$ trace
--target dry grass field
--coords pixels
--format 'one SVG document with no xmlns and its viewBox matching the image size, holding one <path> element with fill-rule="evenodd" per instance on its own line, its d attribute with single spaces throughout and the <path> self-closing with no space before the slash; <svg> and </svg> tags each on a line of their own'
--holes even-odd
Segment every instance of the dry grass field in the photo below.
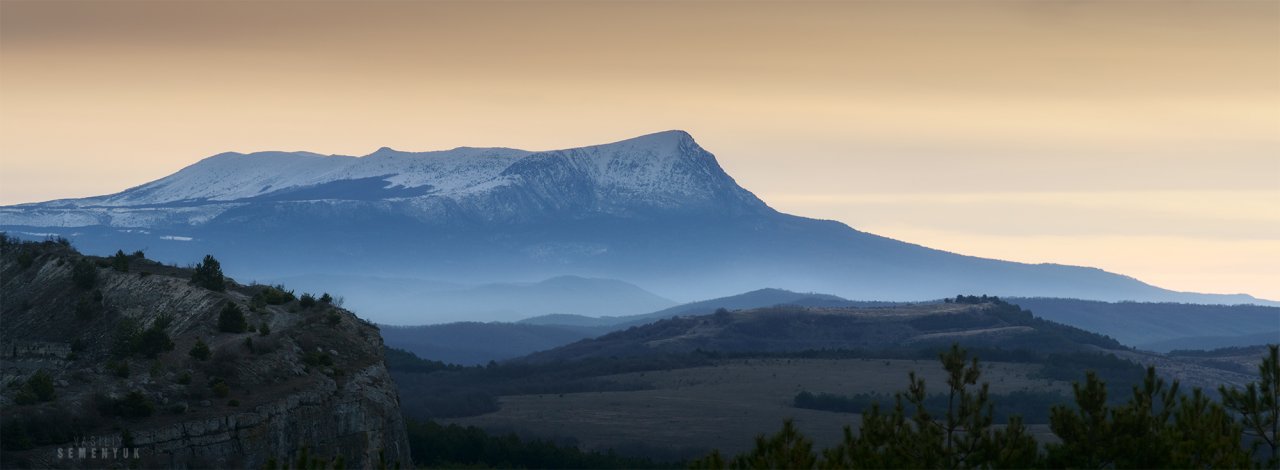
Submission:
<svg viewBox="0 0 1280 470">
<path fill-rule="evenodd" d="M 574 438 L 585 450 L 615 449 L 621 452 L 643 451 L 650 454 L 682 457 L 699 454 L 713 447 L 729 452 L 740 452 L 752 446 L 755 435 L 776 432 L 785 418 L 793 418 L 803 432 L 815 440 L 819 448 L 838 443 L 844 425 L 858 426 L 858 415 L 793 408 L 793 398 L 800 391 L 852 394 L 874 392 L 887 394 L 906 389 L 908 372 L 914 370 L 925 379 L 931 393 L 945 389 L 945 379 L 939 362 L 929 360 L 837 359 L 724 359 L 713 366 L 665 371 L 639 372 L 610 376 L 620 381 L 646 383 L 651 389 L 638 391 L 508 396 L 500 397 L 501 411 L 478 416 L 441 421 L 476 426 L 494 431 L 551 438 Z M 1007 393 L 1020 390 L 1057 391 L 1069 396 L 1071 384 L 1030 377 L 1040 366 L 1008 363 L 984 363 L 983 379 L 991 384 L 992 393 Z M 1047 436 L 1047 426 L 1032 426 L 1033 431 Z"/>
</svg>

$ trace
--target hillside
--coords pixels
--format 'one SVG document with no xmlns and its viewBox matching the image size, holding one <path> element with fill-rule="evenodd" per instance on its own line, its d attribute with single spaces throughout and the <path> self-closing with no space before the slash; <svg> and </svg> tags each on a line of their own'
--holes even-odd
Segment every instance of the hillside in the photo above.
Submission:
<svg viewBox="0 0 1280 470">
<path fill-rule="evenodd" d="M 0 339 L 4 346 L 0 410 L 3 414 L 3 459 L 5 467 L 115 466 L 116 461 L 57 459 L 56 448 L 95 446 L 138 449 L 139 458 L 126 466 L 252 468 L 289 461 L 303 451 L 328 463 L 341 462 L 350 467 L 372 467 L 381 462 L 410 462 L 397 391 L 384 365 L 378 329 L 346 310 L 309 296 L 299 297 L 273 287 L 240 285 L 203 262 L 199 284 L 193 281 L 193 271 L 152 262 L 139 254 L 102 258 L 82 256 L 64 242 L 20 243 L 6 236 L 0 261 L 0 293 L 3 299 Z"/>
<path fill-rule="evenodd" d="M 605 327 L 609 330 L 620 329 L 676 316 L 707 315 L 720 308 L 731 309 L 746 309 L 782 305 L 817 307 L 859 307 L 892 305 L 892 302 L 863 302 L 853 301 L 827 294 L 794 292 L 783 289 L 766 288 L 731 296 L 686 303 L 655 311 L 633 315 L 622 314 L 613 316 L 596 317 L 565 315 L 548 315 L 523 319 L 520 323 L 547 325 Z"/>
<path fill-rule="evenodd" d="M 875 308 L 779 306 L 730 312 L 723 310 L 711 315 L 667 319 L 530 355 L 522 359 L 533 362 L 546 362 L 608 357 L 644 356 L 658 354 L 677 354 L 698 351 L 725 353 L 768 353 L 831 350 L 880 351 L 937 348 L 959 341 L 967 347 L 1034 350 L 1042 353 L 1117 350 L 1124 348 L 1113 339 L 1037 318 L 1016 306 L 985 297 L 964 303 L 917 304 Z"/>
<path fill-rule="evenodd" d="M 1057 298 L 1006 298 L 1010 302 L 1030 311 L 1037 317 L 1112 337 L 1124 345 L 1160 352 L 1176 349 L 1203 349 L 1273 343 L 1280 339 L 1280 307 L 1261 305 L 1218 305 L 1141 302 L 1107 302 Z M 747 309 L 786 305 L 812 307 L 871 307 L 900 305 L 902 303 L 854 301 L 827 294 L 801 293 L 778 289 L 762 289 L 737 295 L 683 304 L 651 313 L 636 315 L 589 317 L 584 316 L 554 315 L 534 317 L 520 321 L 529 324 L 574 326 L 601 332 L 614 331 L 675 316 L 707 315 L 720 308 Z"/>
<path fill-rule="evenodd" d="M 770 286 L 797 291 L 821 291 L 848 298 L 902 301 L 936 299 L 962 292 L 983 292 L 1004 296 L 1226 303 L 1259 302 L 1248 295 L 1213 295 L 1168 291 L 1126 276 L 1086 267 L 1015 263 L 955 254 L 862 232 L 837 222 L 796 217 L 773 210 L 724 171 L 715 157 L 683 131 L 666 131 L 602 145 L 537 152 L 495 148 L 463 148 L 438 152 L 402 152 L 384 148 L 362 157 L 279 152 L 228 153 L 206 158 L 167 177 L 111 195 L 0 207 L 0 230 L 37 240 L 50 233 L 68 237 L 89 253 L 104 255 L 119 249 L 147 249 L 149 256 L 168 263 L 190 264 L 206 253 L 218 253 L 234 275 L 247 279 L 272 279 L 303 275 L 341 275 L 436 279 L 467 284 L 528 282 L 567 275 L 621 280 L 673 299 L 711 298 Z M 393 323 L 431 323 L 445 320 L 424 315 L 415 322 L 396 318 Z M 422 307 L 407 300 L 396 308 L 411 312 Z M 521 311 L 520 316 L 573 312 Z M 499 320 L 477 314 L 471 321 Z"/>
</svg>

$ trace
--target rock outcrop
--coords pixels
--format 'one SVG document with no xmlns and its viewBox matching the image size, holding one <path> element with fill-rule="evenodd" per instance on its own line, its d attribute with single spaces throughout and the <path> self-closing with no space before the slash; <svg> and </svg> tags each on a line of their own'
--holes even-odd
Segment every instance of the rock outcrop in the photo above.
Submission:
<svg viewBox="0 0 1280 470">
<path fill-rule="evenodd" d="M 345 311 L 333 297 L 297 297 L 280 287 L 239 285 L 227 278 L 225 291 L 211 290 L 191 282 L 193 270 L 161 265 L 133 255 L 104 258 L 85 257 L 60 242 L 24 243 L 5 237 L 0 265 L 0 436 L 4 467 L 98 467 L 253 468 L 296 462 L 303 455 L 328 465 L 362 468 L 411 464 L 397 391 L 382 361 L 382 342 L 377 327 Z"/>
</svg>

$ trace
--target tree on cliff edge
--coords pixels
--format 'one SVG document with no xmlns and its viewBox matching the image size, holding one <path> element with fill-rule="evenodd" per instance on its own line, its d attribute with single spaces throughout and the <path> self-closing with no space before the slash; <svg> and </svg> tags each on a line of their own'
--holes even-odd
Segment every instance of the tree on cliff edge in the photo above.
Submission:
<svg viewBox="0 0 1280 470">
<path fill-rule="evenodd" d="M 225 280 L 219 263 L 215 258 L 210 255 L 206 255 L 201 263 L 197 264 L 194 272 L 192 276 L 192 283 L 210 290 L 221 292 L 225 290 Z"/>
</svg>

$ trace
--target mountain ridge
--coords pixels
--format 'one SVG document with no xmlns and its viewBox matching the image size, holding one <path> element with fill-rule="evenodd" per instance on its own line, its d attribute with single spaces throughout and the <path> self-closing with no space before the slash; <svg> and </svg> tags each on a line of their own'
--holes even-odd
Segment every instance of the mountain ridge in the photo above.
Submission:
<svg viewBox="0 0 1280 470">
<path fill-rule="evenodd" d="M 51 232 L 66 236 L 87 252 L 106 254 L 120 247 L 146 250 L 157 259 L 190 263 L 209 251 L 222 254 L 240 277 L 267 278 L 338 271 L 377 276 L 448 279 L 466 283 L 519 282 L 565 275 L 624 280 L 669 298 L 711 298 L 768 286 L 800 291 L 828 292 L 848 298 L 912 301 L 941 298 L 959 292 L 983 292 L 1004 296 L 1222 303 L 1257 302 L 1253 297 L 1174 292 L 1095 268 L 1048 264 L 1036 265 L 965 256 L 862 232 L 835 221 L 809 219 L 778 212 L 737 183 L 686 131 L 667 131 L 602 145 L 536 152 L 509 149 L 461 147 L 449 151 L 410 153 L 387 149 L 362 157 L 269 153 L 265 159 L 249 159 L 243 154 L 219 154 L 164 178 L 113 195 L 0 208 L 0 230 L 35 239 Z M 225 162 L 253 162 L 252 171 Z"/>
</svg>

